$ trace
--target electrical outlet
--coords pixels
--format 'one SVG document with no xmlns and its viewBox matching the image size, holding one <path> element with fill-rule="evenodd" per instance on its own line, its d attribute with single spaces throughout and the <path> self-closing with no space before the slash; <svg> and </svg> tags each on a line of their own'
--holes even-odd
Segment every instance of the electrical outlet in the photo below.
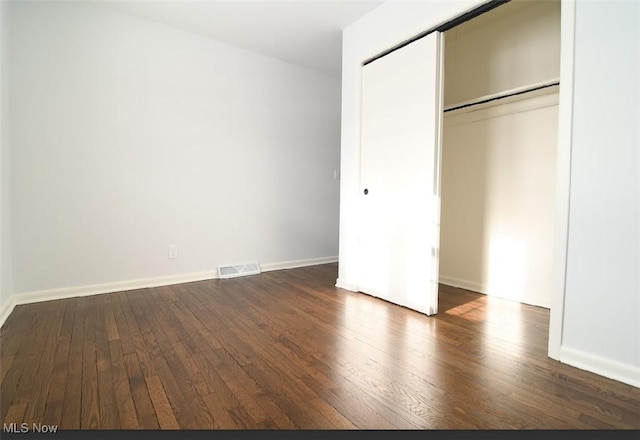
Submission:
<svg viewBox="0 0 640 440">
<path fill-rule="evenodd" d="M 340 170 L 338 169 L 334 169 L 333 174 L 333 179 L 335 180 L 339 180 L 340 178 Z"/>
<path fill-rule="evenodd" d="M 169 245 L 168 248 L 168 258 L 170 259 L 174 259 L 178 258 L 178 250 L 177 245 Z"/>
</svg>

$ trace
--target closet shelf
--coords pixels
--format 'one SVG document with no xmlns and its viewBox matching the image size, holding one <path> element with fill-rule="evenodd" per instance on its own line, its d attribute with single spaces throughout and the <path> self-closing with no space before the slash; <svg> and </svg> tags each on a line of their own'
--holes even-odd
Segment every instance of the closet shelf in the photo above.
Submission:
<svg viewBox="0 0 640 440">
<path fill-rule="evenodd" d="M 445 108 L 443 112 L 448 112 L 464 108 L 487 103 L 489 102 L 503 99 L 552 87 L 559 85 L 559 78 L 550 80 L 526 86 L 519 87 L 498 93 L 481 97 L 471 100 L 453 105 Z"/>
</svg>

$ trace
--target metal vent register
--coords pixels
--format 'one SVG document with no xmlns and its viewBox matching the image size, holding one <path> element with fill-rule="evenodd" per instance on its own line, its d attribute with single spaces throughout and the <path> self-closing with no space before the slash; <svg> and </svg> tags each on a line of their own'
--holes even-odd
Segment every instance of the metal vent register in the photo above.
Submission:
<svg viewBox="0 0 640 440">
<path fill-rule="evenodd" d="M 228 265 L 218 266 L 218 277 L 221 279 L 232 278 L 241 276 L 252 275 L 261 273 L 259 264 L 256 262 L 247 263 L 234 265 Z"/>
</svg>

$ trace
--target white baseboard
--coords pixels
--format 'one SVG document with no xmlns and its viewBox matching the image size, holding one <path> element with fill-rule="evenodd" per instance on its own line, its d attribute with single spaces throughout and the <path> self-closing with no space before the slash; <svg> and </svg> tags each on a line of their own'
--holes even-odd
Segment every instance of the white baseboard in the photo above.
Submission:
<svg viewBox="0 0 640 440">
<path fill-rule="evenodd" d="M 107 293 L 170 285 L 217 278 L 217 271 L 202 272 L 161 277 L 123 281 L 100 284 L 88 285 L 65 288 L 51 289 L 31 292 L 14 294 L 15 304 L 25 304 L 76 297 L 88 296 Z"/>
<path fill-rule="evenodd" d="M 439 283 L 458 288 L 469 290 L 480 293 L 486 294 L 486 286 L 482 284 L 470 281 L 444 275 L 439 275 Z"/>
<path fill-rule="evenodd" d="M 206 280 L 218 278 L 217 270 L 152 278 L 80 286 L 45 290 L 15 294 L 0 308 L 0 326 L 4 323 L 16 305 L 92 295 L 163 286 Z M 260 266 L 262 271 L 270 271 L 303 267 L 338 262 L 338 256 L 273 263 L 268 263 Z"/>
<path fill-rule="evenodd" d="M 471 281 L 439 274 L 439 283 L 458 288 L 469 290 L 491 296 L 502 298 L 507 300 L 520 302 L 526 304 L 546 308 L 550 308 L 549 299 L 536 296 L 528 296 L 527 298 L 519 299 L 506 297 L 492 293 L 487 285 Z"/>
<path fill-rule="evenodd" d="M 624 383 L 640 388 L 640 368 L 631 365 L 625 364 L 575 349 L 564 346 L 560 347 L 560 362 Z"/>
<path fill-rule="evenodd" d="M 14 309 L 16 305 L 15 298 L 15 296 L 11 296 L 0 308 L 0 327 L 1 327 L 12 312 Z"/>
<path fill-rule="evenodd" d="M 338 262 L 338 256 L 332 256 L 330 257 L 326 257 L 310 259 L 288 261 L 286 262 L 274 263 L 260 264 L 261 271 L 265 272 L 270 271 L 290 269 L 311 266 L 333 263 Z"/>
</svg>

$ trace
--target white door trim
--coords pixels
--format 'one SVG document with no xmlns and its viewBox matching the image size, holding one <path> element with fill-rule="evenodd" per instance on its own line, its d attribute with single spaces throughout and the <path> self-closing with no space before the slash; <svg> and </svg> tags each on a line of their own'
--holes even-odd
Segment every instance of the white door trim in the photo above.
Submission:
<svg viewBox="0 0 640 440">
<path fill-rule="evenodd" d="M 560 89 L 559 93 L 557 158 L 556 179 L 555 236 L 554 244 L 553 273 L 549 327 L 548 356 L 559 361 L 561 356 L 566 276 L 568 239 L 571 167 L 571 155 L 573 120 L 574 49 L 575 41 L 575 0 L 561 0 L 561 43 L 560 66 Z"/>
</svg>

